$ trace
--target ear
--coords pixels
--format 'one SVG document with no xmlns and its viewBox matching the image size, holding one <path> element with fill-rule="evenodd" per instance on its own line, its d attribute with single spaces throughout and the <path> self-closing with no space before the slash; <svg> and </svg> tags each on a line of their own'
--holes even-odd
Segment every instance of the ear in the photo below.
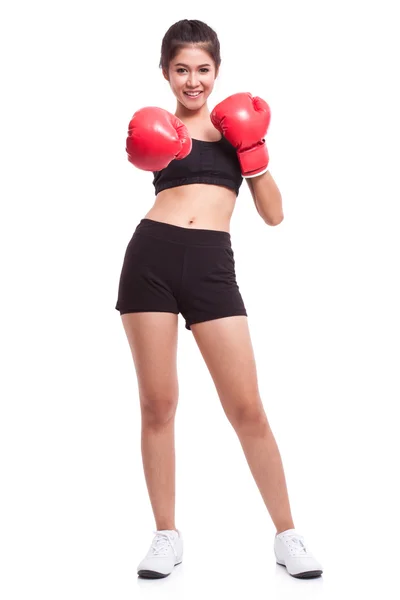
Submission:
<svg viewBox="0 0 400 600">
<path fill-rule="evenodd" d="M 168 82 L 169 80 L 168 73 L 163 69 L 162 71 L 164 79 L 165 78 Z"/>
</svg>

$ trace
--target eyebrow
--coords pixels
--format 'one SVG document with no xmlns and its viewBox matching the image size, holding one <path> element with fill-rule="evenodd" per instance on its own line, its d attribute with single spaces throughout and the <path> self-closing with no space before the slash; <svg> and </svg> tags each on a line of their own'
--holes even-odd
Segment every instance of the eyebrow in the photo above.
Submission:
<svg viewBox="0 0 400 600">
<path fill-rule="evenodd" d="M 183 63 L 176 63 L 175 66 L 183 66 L 189 68 L 189 66 Z M 199 65 L 199 67 L 210 66 L 211 66 L 210 64 L 206 63 Z"/>
</svg>

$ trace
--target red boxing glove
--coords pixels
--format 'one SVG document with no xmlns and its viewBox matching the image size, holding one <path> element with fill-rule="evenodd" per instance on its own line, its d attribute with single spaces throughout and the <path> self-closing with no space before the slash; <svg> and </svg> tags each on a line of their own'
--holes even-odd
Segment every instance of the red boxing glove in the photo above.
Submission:
<svg viewBox="0 0 400 600">
<path fill-rule="evenodd" d="M 254 97 L 249 93 L 238 93 L 228 97 L 216 106 L 211 113 L 210 117 L 213 124 L 228 141 L 236 148 L 243 177 L 248 178 L 262 174 L 268 169 L 269 157 L 264 138 L 269 127 L 271 115 L 269 106 L 264 100 L 258 97 Z"/>
<path fill-rule="evenodd" d="M 175 116 L 163 109 L 155 107 L 146 107 L 135 112 L 129 124 L 128 135 L 126 142 L 126 150 L 129 162 L 140 169 L 147 171 L 158 171 L 163 169 L 174 159 L 183 159 L 191 152 L 192 146 L 191 138 L 185 125 Z"/>
</svg>

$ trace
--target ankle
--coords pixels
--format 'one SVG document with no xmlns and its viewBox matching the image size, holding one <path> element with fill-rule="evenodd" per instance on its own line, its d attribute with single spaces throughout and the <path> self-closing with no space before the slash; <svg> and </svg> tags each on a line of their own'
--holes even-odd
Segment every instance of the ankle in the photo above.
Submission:
<svg viewBox="0 0 400 600">
<path fill-rule="evenodd" d="M 276 530 L 276 532 L 275 537 L 281 533 L 290 529 L 295 529 L 293 522 L 291 524 L 287 524 L 281 527 L 278 527 Z"/>
<path fill-rule="evenodd" d="M 156 526 L 157 531 L 164 530 L 173 530 L 178 531 L 175 525 L 174 524 L 172 525 L 168 523 L 161 523 Z"/>
</svg>

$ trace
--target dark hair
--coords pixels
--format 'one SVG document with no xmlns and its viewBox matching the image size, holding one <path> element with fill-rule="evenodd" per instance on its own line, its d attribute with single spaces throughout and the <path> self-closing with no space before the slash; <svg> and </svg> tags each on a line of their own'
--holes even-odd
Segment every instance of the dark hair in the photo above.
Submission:
<svg viewBox="0 0 400 600">
<path fill-rule="evenodd" d="M 177 22 L 170 27 L 164 36 L 162 41 L 160 62 L 159 67 L 168 72 L 170 62 L 182 48 L 192 44 L 200 45 L 205 51 L 209 53 L 213 60 L 217 70 L 221 63 L 219 40 L 215 31 L 202 21 L 185 19 Z"/>
</svg>

